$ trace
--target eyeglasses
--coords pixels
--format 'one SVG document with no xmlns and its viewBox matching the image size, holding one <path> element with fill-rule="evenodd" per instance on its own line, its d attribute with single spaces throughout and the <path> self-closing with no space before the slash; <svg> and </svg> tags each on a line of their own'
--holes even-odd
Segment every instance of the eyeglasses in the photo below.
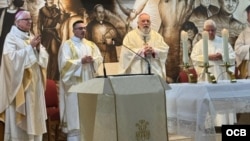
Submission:
<svg viewBox="0 0 250 141">
<path fill-rule="evenodd" d="M 73 29 L 78 30 L 84 30 L 82 29 L 86 30 L 86 27 L 77 27 Z"/>
<path fill-rule="evenodd" d="M 28 18 L 24 19 L 20 19 L 20 20 L 29 21 L 27 22 L 32 22 L 32 19 Z"/>
<path fill-rule="evenodd" d="M 204 29 L 204 31 L 211 32 L 215 32 L 217 30 L 215 29 Z"/>
</svg>

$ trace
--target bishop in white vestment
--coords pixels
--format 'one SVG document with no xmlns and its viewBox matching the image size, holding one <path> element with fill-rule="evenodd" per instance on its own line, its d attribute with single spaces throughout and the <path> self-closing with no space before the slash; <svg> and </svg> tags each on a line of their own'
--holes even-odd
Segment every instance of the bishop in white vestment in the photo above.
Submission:
<svg viewBox="0 0 250 141">
<path fill-rule="evenodd" d="M 4 121 L 5 124 L 4 141 L 42 141 L 42 136 L 46 131 L 46 121 L 47 117 L 44 92 L 45 91 L 46 75 L 46 70 L 48 62 L 48 54 L 43 46 L 40 45 L 41 40 L 40 36 L 33 36 L 29 31 L 31 27 L 32 22 L 30 13 L 27 11 L 19 11 L 16 16 L 15 23 L 6 37 L 4 44 L 4 48 L 0 70 L 0 76 L 1 80 L 0 87 L 1 92 L 0 97 L 0 120 Z"/>
</svg>

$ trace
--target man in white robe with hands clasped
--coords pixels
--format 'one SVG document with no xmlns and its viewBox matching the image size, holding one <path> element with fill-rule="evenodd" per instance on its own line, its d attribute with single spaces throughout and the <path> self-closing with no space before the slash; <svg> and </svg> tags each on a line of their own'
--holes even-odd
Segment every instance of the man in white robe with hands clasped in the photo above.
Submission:
<svg viewBox="0 0 250 141">
<path fill-rule="evenodd" d="M 124 74 L 149 73 L 148 72 L 148 63 L 150 64 L 152 73 L 156 75 L 158 75 L 164 80 L 166 80 L 166 72 L 165 67 L 166 61 L 168 54 L 169 47 L 164 41 L 163 37 L 157 32 L 151 29 L 151 22 L 150 17 L 147 13 L 143 13 L 138 16 L 138 27 L 135 29 L 129 32 L 125 37 L 123 41 L 123 45 L 121 50 L 119 66 L 120 68 L 119 73 Z"/>
<path fill-rule="evenodd" d="M 220 36 L 216 36 L 216 24 L 213 20 L 209 19 L 211 20 L 206 20 L 204 23 L 204 28 L 203 30 L 208 32 L 208 63 L 212 66 L 208 68 L 208 72 L 212 73 L 215 77 L 215 79 L 220 80 L 228 80 L 229 78 L 225 68 L 225 67 L 221 66 L 224 65 L 224 57 L 223 40 Z M 208 78 L 206 77 L 205 68 L 200 66 L 204 65 L 204 59 L 203 44 L 203 40 L 205 39 L 200 39 L 194 46 L 191 54 L 191 58 L 195 69 L 197 73 L 199 82 L 204 81 L 208 81 Z M 235 66 L 234 68 L 235 58 L 235 53 L 231 45 L 228 43 L 229 62 L 232 67 L 229 67 L 229 69 L 233 74 L 234 72 Z"/>
<path fill-rule="evenodd" d="M 73 30 L 74 36 L 64 42 L 60 48 L 59 53 L 58 59 L 59 63 L 60 79 L 59 94 L 60 102 L 59 100 L 60 110 L 60 116 L 62 124 L 63 130 L 67 135 L 67 141 L 80 141 L 80 126 L 79 117 L 78 100 L 77 93 L 69 93 L 68 91 L 71 86 L 84 82 L 95 77 L 96 72 L 103 61 L 103 57 L 102 57 L 99 49 L 94 42 L 92 42 L 84 38 L 86 31 L 86 24 L 80 20 L 73 23 Z"/>
</svg>

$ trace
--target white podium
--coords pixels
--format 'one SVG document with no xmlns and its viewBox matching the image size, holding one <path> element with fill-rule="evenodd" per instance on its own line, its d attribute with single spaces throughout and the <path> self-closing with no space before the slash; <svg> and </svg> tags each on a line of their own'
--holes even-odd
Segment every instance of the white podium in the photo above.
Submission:
<svg viewBox="0 0 250 141">
<path fill-rule="evenodd" d="M 69 91 L 78 93 L 79 113 L 80 119 L 81 141 L 167 141 L 168 139 L 166 108 L 165 90 L 170 89 L 167 83 L 158 76 L 154 75 L 130 75 L 128 76 L 108 76 L 108 78 L 95 78 L 91 80 L 71 87 Z"/>
</svg>

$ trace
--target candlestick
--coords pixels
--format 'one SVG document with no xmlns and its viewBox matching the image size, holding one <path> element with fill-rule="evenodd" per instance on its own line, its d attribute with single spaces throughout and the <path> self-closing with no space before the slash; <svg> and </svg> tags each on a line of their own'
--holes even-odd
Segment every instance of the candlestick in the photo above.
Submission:
<svg viewBox="0 0 250 141">
<path fill-rule="evenodd" d="M 209 68 L 213 66 L 208 64 L 210 63 L 204 63 L 204 64 L 200 66 L 200 67 L 204 68 L 204 72 L 205 72 L 207 76 L 208 82 L 213 83 L 217 83 L 215 76 L 210 72 L 209 73 Z"/>
<path fill-rule="evenodd" d="M 181 31 L 181 36 L 183 51 L 183 63 L 186 64 L 188 63 L 188 50 L 187 46 L 188 36 L 187 32 L 183 31 Z"/>
<path fill-rule="evenodd" d="M 223 43 L 224 55 L 223 59 L 225 63 L 229 63 L 229 56 L 228 47 L 228 43 L 229 33 L 227 29 L 224 29 L 220 32 L 222 32 Z"/>
<path fill-rule="evenodd" d="M 204 63 L 207 64 L 208 62 L 208 32 L 207 31 L 203 31 L 202 35 L 203 41 L 203 51 Z"/>
<path fill-rule="evenodd" d="M 236 81 L 235 75 L 229 68 L 235 65 L 231 64 L 230 64 L 226 62 L 223 62 L 225 63 L 220 66 L 225 67 L 226 71 L 226 72 L 228 75 L 230 79 L 231 83 L 235 83 Z"/>
</svg>

